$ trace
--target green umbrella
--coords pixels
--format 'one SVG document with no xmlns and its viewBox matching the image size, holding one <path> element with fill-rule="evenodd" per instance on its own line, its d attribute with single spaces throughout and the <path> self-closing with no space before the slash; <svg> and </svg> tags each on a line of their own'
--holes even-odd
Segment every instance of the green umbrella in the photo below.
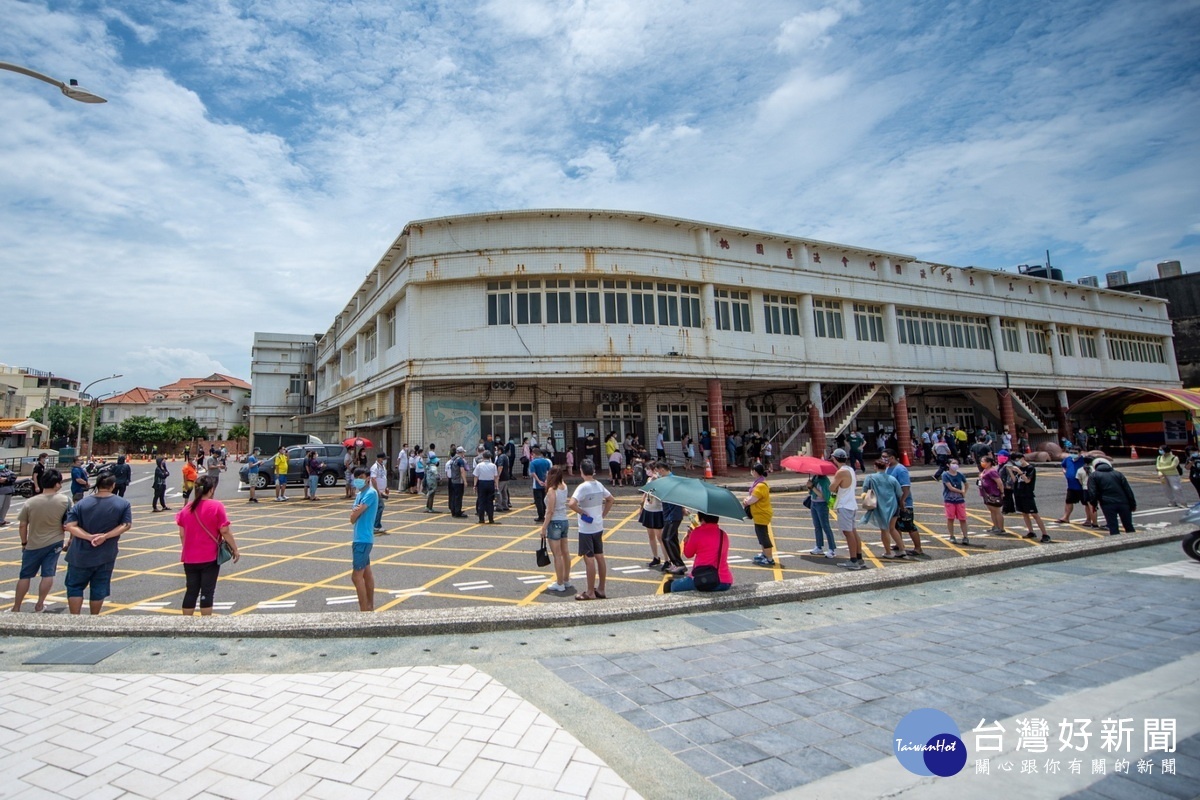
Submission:
<svg viewBox="0 0 1200 800">
<path fill-rule="evenodd" d="M 696 479 L 668 475 L 649 482 L 641 491 L 652 495 L 667 503 L 678 505 L 707 514 L 737 520 L 746 519 L 745 509 L 735 495 L 725 488 Z"/>
</svg>

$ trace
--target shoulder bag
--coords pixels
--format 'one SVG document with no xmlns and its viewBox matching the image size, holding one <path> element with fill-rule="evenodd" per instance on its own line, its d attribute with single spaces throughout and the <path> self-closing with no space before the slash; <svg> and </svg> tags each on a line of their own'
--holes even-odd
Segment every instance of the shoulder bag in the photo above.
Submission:
<svg viewBox="0 0 1200 800">
<path fill-rule="evenodd" d="M 193 515 L 207 535 L 217 543 L 218 547 L 216 560 L 219 566 L 228 562 L 232 559 L 233 555 L 232 549 L 226 540 L 222 537 L 215 536 L 200 519 L 198 515 L 193 512 Z"/>
<path fill-rule="evenodd" d="M 547 549 L 547 541 L 545 536 L 542 536 L 540 546 L 536 551 L 536 563 L 538 567 L 545 567 L 551 564 L 551 558 Z"/>
<path fill-rule="evenodd" d="M 718 552 L 717 565 L 703 565 L 694 568 L 692 574 L 695 590 L 702 592 L 713 592 L 721 583 L 719 567 L 723 560 L 723 554 L 726 543 L 726 536 L 725 531 L 718 529 L 721 537 Z"/>
<path fill-rule="evenodd" d="M 862 507 L 866 510 L 875 510 L 878 506 L 878 501 L 873 489 L 869 488 L 863 493 L 862 500 Z"/>
</svg>

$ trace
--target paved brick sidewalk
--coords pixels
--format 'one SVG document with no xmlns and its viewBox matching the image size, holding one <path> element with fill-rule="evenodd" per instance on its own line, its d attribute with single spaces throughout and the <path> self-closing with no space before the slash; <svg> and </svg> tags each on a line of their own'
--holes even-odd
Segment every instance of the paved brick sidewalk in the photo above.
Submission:
<svg viewBox="0 0 1200 800">
<path fill-rule="evenodd" d="M 0 674 L 0 797 L 48 797 L 99 800 L 122 797 L 231 799 L 396 797 L 429 798 L 635 798 L 639 796 L 614 772 L 559 725 L 486 674 L 466 665 L 341 672 L 289 674 L 169 675 L 10 672 Z"/>
</svg>

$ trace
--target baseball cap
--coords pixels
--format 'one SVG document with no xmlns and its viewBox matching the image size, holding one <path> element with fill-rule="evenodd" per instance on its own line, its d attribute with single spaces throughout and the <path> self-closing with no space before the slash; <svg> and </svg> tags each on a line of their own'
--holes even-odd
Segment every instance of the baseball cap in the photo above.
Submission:
<svg viewBox="0 0 1200 800">
<path fill-rule="evenodd" d="M 839 448 L 833 451 L 831 455 L 834 459 L 842 460 L 846 460 L 848 456 L 847 452 L 843 449 Z"/>
<path fill-rule="evenodd" d="M 460 446 L 456 448 L 456 453 L 465 454 L 465 448 Z"/>
</svg>

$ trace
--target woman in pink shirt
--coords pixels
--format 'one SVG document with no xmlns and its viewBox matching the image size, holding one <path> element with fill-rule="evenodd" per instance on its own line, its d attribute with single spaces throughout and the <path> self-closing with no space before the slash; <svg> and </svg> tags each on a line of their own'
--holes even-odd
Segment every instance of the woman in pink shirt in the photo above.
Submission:
<svg viewBox="0 0 1200 800">
<path fill-rule="evenodd" d="M 186 577 L 186 590 L 182 605 L 183 614 L 192 617 L 199 599 L 201 617 L 212 615 L 215 586 L 219 574 L 218 551 L 219 540 L 224 538 L 232 551 L 234 564 L 240 559 L 239 549 L 231 531 L 225 508 L 222 503 L 212 498 L 217 482 L 212 476 L 204 475 L 196 481 L 194 499 L 177 513 L 176 522 L 179 528 L 182 549 L 181 557 Z"/>
<path fill-rule="evenodd" d="M 694 577 L 696 569 L 703 566 L 717 566 L 719 582 L 711 591 L 726 591 L 733 585 L 733 576 L 728 564 L 729 548 L 730 544 L 728 535 L 718 526 L 719 518 L 699 512 L 698 517 L 701 523 L 686 534 L 683 546 L 683 554 L 689 558 L 693 558 L 692 574 L 681 578 L 669 579 L 663 584 L 663 593 L 670 593 L 696 590 Z"/>
</svg>

